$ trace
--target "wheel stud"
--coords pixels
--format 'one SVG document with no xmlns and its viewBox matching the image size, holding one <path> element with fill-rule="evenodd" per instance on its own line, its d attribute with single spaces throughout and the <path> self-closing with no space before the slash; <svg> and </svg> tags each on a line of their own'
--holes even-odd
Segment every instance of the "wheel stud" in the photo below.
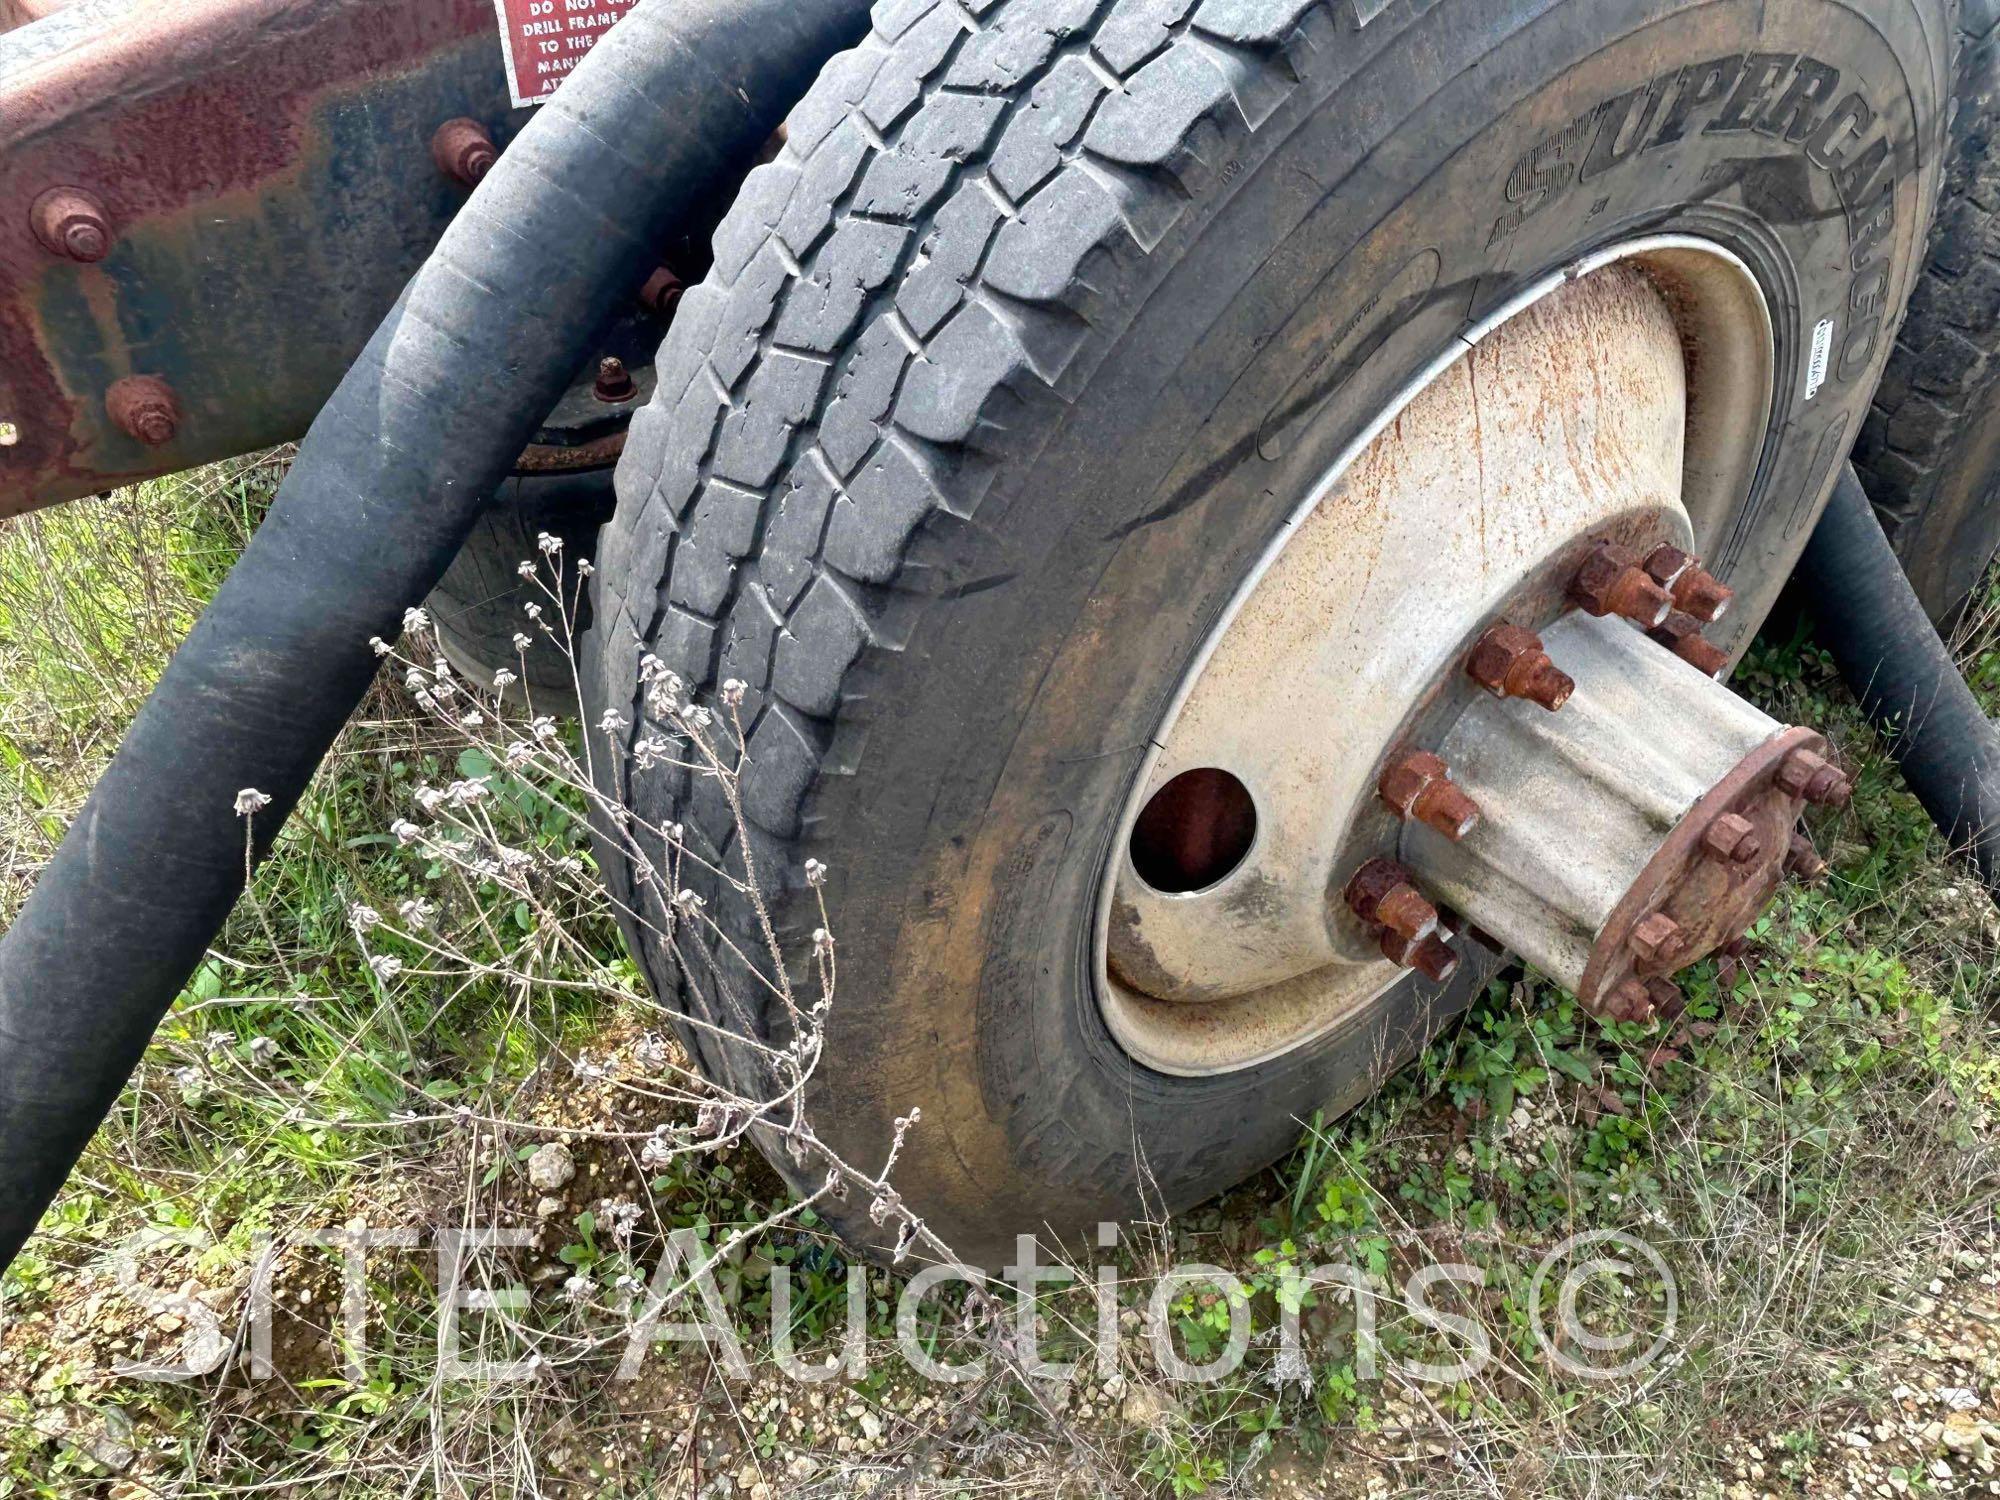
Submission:
<svg viewBox="0 0 2000 1500">
<path fill-rule="evenodd" d="M 1701 567 L 1700 560 L 1672 545 L 1662 544 L 1647 555 L 1642 567 L 1653 580 L 1670 591 L 1676 607 L 1702 623 L 1715 623 L 1725 614 L 1733 598 L 1733 591 Z"/>
<path fill-rule="evenodd" d="M 1415 970 L 1434 982 L 1442 984 L 1454 975 L 1459 963 L 1458 956 L 1440 934 L 1434 933 L 1414 943 L 1404 943 L 1386 932 L 1382 941 L 1382 951 L 1388 959 L 1402 967 Z"/>
<path fill-rule="evenodd" d="M 1777 784 L 1786 792 L 1817 806 L 1844 807 L 1851 798 L 1852 786 L 1846 775 L 1820 755 L 1805 749 L 1798 749 L 1786 758 L 1776 774 Z"/>
<path fill-rule="evenodd" d="M 1467 660 L 1467 674 L 1499 699 L 1524 698 L 1552 712 L 1560 709 L 1574 692 L 1574 681 L 1554 666 L 1539 637 L 1533 631 L 1505 622 L 1490 628 L 1474 646 Z"/>
<path fill-rule="evenodd" d="M 1662 625 L 1674 607 L 1674 596 L 1647 574 L 1634 551 L 1615 543 L 1601 541 L 1579 567 L 1568 588 L 1571 599 L 1593 616 L 1618 615 L 1649 629 Z"/>
<path fill-rule="evenodd" d="M 1750 864 L 1762 855 L 1764 846 L 1761 838 L 1748 820 L 1736 814 L 1723 814 L 1710 824 L 1703 837 L 1703 846 L 1706 852 L 1716 859 L 1737 864 Z"/>
<path fill-rule="evenodd" d="M 1667 647 L 1677 656 L 1708 676 L 1719 679 L 1728 668 L 1728 655 L 1703 636 L 1700 621 L 1688 613 L 1673 610 L 1662 624 L 1648 631 L 1649 639 Z"/>
<path fill-rule="evenodd" d="M 1481 813 L 1473 799 L 1451 781 L 1445 760 L 1427 751 L 1409 751 L 1397 757 L 1384 771 L 1378 783 L 1379 794 L 1400 817 L 1418 820 L 1454 842 L 1461 840 L 1477 825 Z"/>
<path fill-rule="evenodd" d="M 1814 884 L 1825 875 L 1827 864 L 1804 834 L 1794 833 L 1790 838 L 1785 865 L 1785 872 L 1805 884 Z"/>
<path fill-rule="evenodd" d="M 1687 948 L 1687 939 L 1679 924 L 1663 912 L 1654 912 L 1634 927 L 1630 940 L 1632 949 L 1644 963 L 1675 964 Z"/>
</svg>

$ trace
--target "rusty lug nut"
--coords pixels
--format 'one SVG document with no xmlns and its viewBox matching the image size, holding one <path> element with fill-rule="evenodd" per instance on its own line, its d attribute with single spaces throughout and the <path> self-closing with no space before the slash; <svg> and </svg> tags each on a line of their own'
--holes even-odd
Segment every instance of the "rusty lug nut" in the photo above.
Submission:
<svg viewBox="0 0 2000 1500">
<path fill-rule="evenodd" d="M 1629 945 L 1644 962 L 1674 964 L 1687 947 L 1686 937 L 1679 924 L 1663 912 L 1655 912 L 1641 921 L 1632 932 Z"/>
<path fill-rule="evenodd" d="M 1663 624 L 1673 607 L 1673 595 L 1647 575 L 1634 552 L 1616 543 L 1600 542 L 1579 567 L 1568 588 L 1571 599 L 1593 616 L 1619 615 L 1649 629 Z"/>
<path fill-rule="evenodd" d="M 619 404 L 630 400 L 637 394 L 637 387 L 623 361 L 615 357 L 605 357 L 600 362 L 593 392 L 598 401 L 608 404 Z"/>
<path fill-rule="evenodd" d="M 1654 1002 L 1647 984 L 1635 978 L 1628 978 L 1600 1000 L 1596 1008 L 1599 1015 L 1607 1019 L 1641 1023 L 1651 1020 L 1654 1014 Z"/>
<path fill-rule="evenodd" d="M 1703 835 L 1703 848 L 1714 858 L 1743 866 L 1755 861 L 1764 853 L 1762 840 L 1749 820 L 1735 814 L 1724 814 L 1713 821 Z"/>
<path fill-rule="evenodd" d="M 497 162 L 499 152 L 491 135 L 481 123 L 468 117 L 459 117 L 446 122 L 437 129 L 431 140 L 431 154 L 440 170 L 466 187 L 475 187 Z"/>
<path fill-rule="evenodd" d="M 1418 891 L 1407 872 L 1390 860 L 1377 858 L 1364 864 L 1349 881 L 1343 896 L 1348 906 L 1362 922 L 1386 928 L 1389 935 L 1404 945 L 1415 944 L 1436 933 L 1440 918 L 1436 910 Z"/>
<path fill-rule="evenodd" d="M 31 226 L 38 241 L 53 254 L 82 263 L 98 263 L 108 254 L 112 240 L 108 215 L 101 201 L 83 189 L 59 186 L 41 193 L 30 209 Z"/>
<path fill-rule="evenodd" d="M 1806 884 L 1814 883 L 1824 876 L 1827 869 L 1826 863 L 1805 835 L 1796 833 L 1791 836 L 1785 863 L 1785 872 Z"/>
<path fill-rule="evenodd" d="M 1450 780 L 1447 764 L 1438 755 L 1423 751 L 1410 751 L 1398 757 L 1385 769 L 1378 783 L 1378 793 L 1399 816 L 1418 820 L 1454 842 L 1462 839 L 1478 824 L 1480 813 L 1474 800 Z"/>
<path fill-rule="evenodd" d="M 1676 608 L 1702 623 L 1715 623 L 1725 614 L 1734 592 L 1702 568 L 1699 559 L 1669 544 L 1660 544 L 1648 554 L 1642 565 L 1648 576 L 1671 593 Z"/>
<path fill-rule="evenodd" d="M 668 317 L 675 311 L 685 290 L 683 282 L 669 267 L 661 266 L 651 274 L 640 291 L 638 300 L 645 310 L 656 317 Z"/>
<path fill-rule="evenodd" d="M 1434 982 L 1441 984 L 1449 980 L 1456 972 L 1459 962 L 1458 956 L 1439 934 L 1434 933 L 1407 947 L 1399 961 L 1404 966 L 1415 970 Z"/>
<path fill-rule="evenodd" d="M 1844 807 L 1851 798 L 1852 786 L 1847 776 L 1824 758 L 1811 751 L 1802 748 L 1793 751 L 1779 767 L 1776 777 L 1777 784 L 1786 792 L 1817 806 Z"/>
<path fill-rule="evenodd" d="M 1728 667 L 1728 655 L 1702 635 L 1700 621 L 1686 612 L 1672 611 L 1662 624 L 1648 631 L 1649 639 L 1669 648 L 1678 657 L 1712 678 L 1720 678 Z"/>
<path fill-rule="evenodd" d="M 156 447 L 172 442 L 178 428 L 180 413 L 175 393 L 165 381 L 155 376 L 143 375 L 121 378 L 108 389 L 105 399 L 106 409 L 113 423 L 130 437 L 143 444 Z"/>
<path fill-rule="evenodd" d="M 1504 622 L 1489 629 L 1474 646 L 1467 660 L 1467 674 L 1498 698 L 1523 698 L 1552 712 L 1560 709 L 1574 692 L 1574 680 L 1554 666 L 1538 635 L 1522 627 Z"/>
</svg>

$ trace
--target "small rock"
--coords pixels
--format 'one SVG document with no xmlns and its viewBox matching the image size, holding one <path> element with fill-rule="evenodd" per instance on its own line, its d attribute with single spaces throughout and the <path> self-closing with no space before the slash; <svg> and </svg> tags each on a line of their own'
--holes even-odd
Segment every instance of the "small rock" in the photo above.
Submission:
<svg viewBox="0 0 2000 1500">
<path fill-rule="evenodd" d="M 563 1210 L 565 1205 L 561 1199 L 551 1196 L 544 1196 L 538 1201 L 535 1212 L 538 1219 L 548 1219 L 560 1214 Z"/>
<path fill-rule="evenodd" d="M 559 1142 L 552 1142 L 536 1150 L 528 1159 L 527 1168 L 530 1185 L 545 1193 L 552 1193 L 569 1183 L 575 1176 L 575 1165 L 569 1149 Z"/>
</svg>

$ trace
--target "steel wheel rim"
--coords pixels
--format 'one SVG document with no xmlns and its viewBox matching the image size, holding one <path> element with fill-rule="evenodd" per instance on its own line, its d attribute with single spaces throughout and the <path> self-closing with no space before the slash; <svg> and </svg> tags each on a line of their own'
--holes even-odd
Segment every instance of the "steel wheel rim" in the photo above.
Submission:
<svg viewBox="0 0 2000 1500">
<path fill-rule="evenodd" d="M 1737 255 L 1707 239 L 1676 235 L 1631 240 L 1594 253 L 1535 284 L 1470 330 L 1415 376 L 1343 450 L 1307 492 L 1250 573 L 1185 673 L 1130 792 L 1098 890 L 1092 970 L 1100 1009 L 1113 1038 L 1135 1061 L 1170 1076 L 1207 1077 L 1246 1071 L 1298 1050 L 1373 1010 L 1406 981 L 1407 975 L 1379 961 L 1365 984 L 1351 972 L 1330 986 L 1326 970 L 1312 970 L 1215 999 L 1161 998 L 1132 980 L 1122 964 L 1131 956 L 1133 840 L 1143 814 L 1160 790 L 1190 700 L 1285 554 L 1396 422 L 1501 331 L 1598 272 L 1625 266 L 1642 272 L 1654 285 L 1686 350 L 1683 460 L 1679 504 L 1692 547 L 1714 546 L 1751 490 L 1771 420 L 1777 346 L 1767 301 L 1752 271 Z M 1218 880 L 1184 891 L 1143 890 L 1214 911 L 1260 851 L 1269 851 L 1282 810 L 1248 786 L 1256 814 L 1254 831 L 1230 870 Z M 1366 972 L 1367 959 L 1342 960 L 1349 970 Z"/>
</svg>

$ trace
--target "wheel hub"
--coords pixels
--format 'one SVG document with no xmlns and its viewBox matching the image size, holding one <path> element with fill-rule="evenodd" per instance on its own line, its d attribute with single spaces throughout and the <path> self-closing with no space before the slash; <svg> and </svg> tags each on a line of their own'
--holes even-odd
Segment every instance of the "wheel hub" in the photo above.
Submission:
<svg viewBox="0 0 2000 1500">
<path fill-rule="evenodd" d="M 1171 1073 L 1229 1072 L 1297 1046 L 1379 999 L 1413 968 L 1435 984 L 1450 978 L 1470 928 L 1488 933 L 1573 989 L 1598 1013 L 1639 1019 L 1675 1000 L 1667 976 L 1740 934 L 1791 868 L 1811 862 L 1792 847 L 1790 828 L 1804 802 L 1845 795 L 1819 735 L 1781 727 L 1719 685 L 1729 657 L 1704 635 L 1731 595 L 1692 555 L 1747 489 L 1769 404 L 1770 326 L 1748 274 L 1717 251 L 1671 245 L 1606 257 L 1525 300 L 1430 374 L 1302 509 L 1211 638 L 1159 736 L 1103 906 L 1101 985 L 1111 1029 L 1139 1059 Z"/>
</svg>

